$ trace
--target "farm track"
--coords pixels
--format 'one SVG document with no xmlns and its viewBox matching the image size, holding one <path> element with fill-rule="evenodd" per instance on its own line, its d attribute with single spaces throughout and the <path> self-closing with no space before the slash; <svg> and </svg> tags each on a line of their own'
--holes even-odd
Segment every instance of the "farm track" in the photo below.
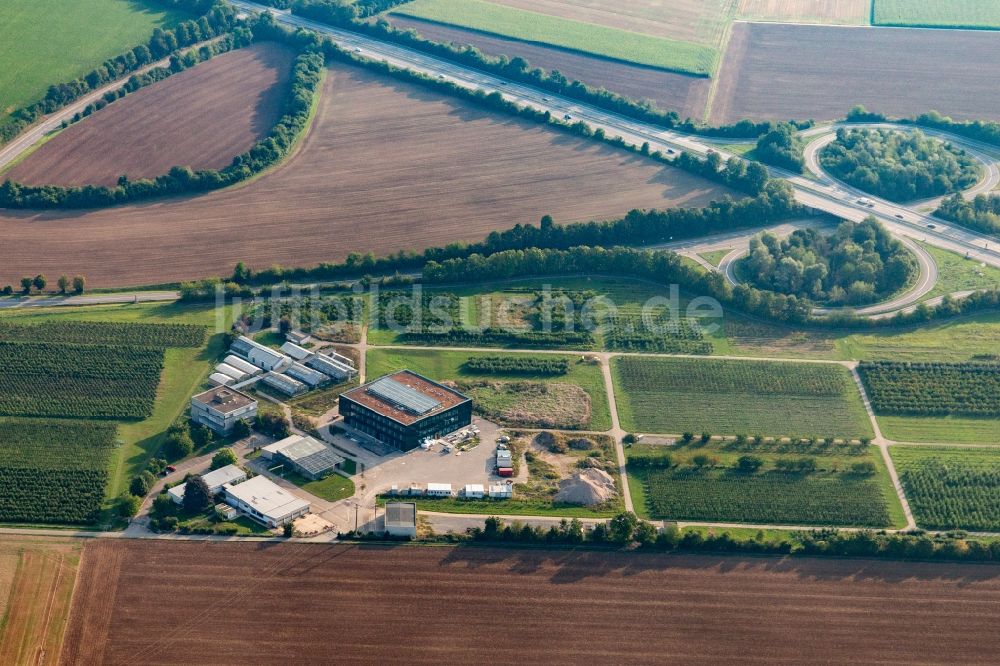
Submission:
<svg viewBox="0 0 1000 666">
<path fill-rule="evenodd" d="M 348 67 L 333 69 L 327 77 L 317 117 L 299 152 L 286 163 L 249 184 L 209 194 L 99 210 L 50 212 L 0 211 L 0 232 L 5 240 L 0 281 L 15 281 L 23 274 L 83 273 L 92 287 L 160 283 L 229 273 L 239 260 L 258 268 L 277 263 L 300 266 L 344 259 L 352 251 L 380 254 L 482 239 L 489 231 L 537 221 L 546 212 L 562 223 L 619 216 L 634 207 L 698 206 L 732 191 L 676 169 L 667 169 L 645 158 L 539 127 L 533 123 L 499 116 L 418 87 Z M 480 165 L 475 171 L 465 167 L 470 161 Z"/>
<path fill-rule="evenodd" d="M 251 642 L 255 664 L 299 662 L 469 663 L 488 655 L 499 663 L 517 663 L 526 658 L 556 665 L 596 659 L 661 664 L 665 654 L 687 663 L 747 662 L 796 663 L 827 661 L 831 654 L 851 663 L 987 663 L 1000 647 L 993 610 L 1000 601 L 1000 579 L 993 567 L 959 564 L 693 556 L 603 552 L 455 548 L 110 542 L 88 543 L 62 658 L 66 663 L 230 663 L 243 660 Z M 497 651 L 497 624 L 517 641 L 517 651 Z M 265 617 L 268 631 L 262 631 L 259 619 Z"/>
<path fill-rule="evenodd" d="M 255 141 L 266 134 L 279 116 L 291 72 L 292 50 L 274 44 L 260 44 L 222 54 L 124 97 L 70 127 L 38 149 L 4 176 L 27 185 L 52 185 L 71 186 L 94 185 L 115 186 L 120 175 L 127 174 L 130 179 L 151 178 L 167 173 L 172 166 L 188 166 L 194 169 L 218 169 L 231 164 L 233 157 L 249 149 Z"/>
</svg>

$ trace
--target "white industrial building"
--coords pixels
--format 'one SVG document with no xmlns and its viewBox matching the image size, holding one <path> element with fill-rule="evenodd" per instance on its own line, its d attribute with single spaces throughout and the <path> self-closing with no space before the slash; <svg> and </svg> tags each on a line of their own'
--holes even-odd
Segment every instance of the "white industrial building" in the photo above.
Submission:
<svg viewBox="0 0 1000 666">
<path fill-rule="evenodd" d="M 262 448 L 260 456 L 266 460 L 278 461 L 288 465 L 296 472 L 312 480 L 323 478 L 334 472 L 336 468 L 344 463 L 346 458 L 340 455 L 327 445 L 311 437 L 294 434 Z"/>
<path fill-rule="evenodd" d="M 262 369 L 232 354 L 228 354 L 222 362 L 242 372 L 247 376 L 255 376 L 261 373 Z"/>
<path fill-rule="evenodd" d="M 466 484 L 463 493 L 465 498 L 472 499 L 482 499 L 485 495 L 485 487 L 481 484 Z"/>
<path fill-rule="evenodd" d="M 205 473 L 202 477 L 208 487 L 210 494 L 214 496 L 222 491 L 225 484 L 237 484 L 246 480 L 247 476 L 244 470 L 234 465 L 227 465 L 227 466 Z M 185 483 L 168 489 L 167 493 L 174 502 L 179 505 L 183 503 L 186 488 L 187 484 Z"/>
<path fill-rule="evenodd" d="M 294 396 L 308 391 L 308 386 L 286 375 L 270 372 L 261 379 L 261 383 L 289 396 Z"/>
<path fill-rule="evenodd" d="M 285 372 L 286 375 L 305 384 L 311 388 L 316 388 L 330 382 L 330 377 L 323 373 L 309 368 L 297 362 L 293 362 Z"/>
<path fill-rule="evenodd" d="M 260 344 L 245 336 L 241 336 L 231 344 L 230 351 L 248 361 L 252 364 L 268 371 L 282 370 L 291 363 L 291 358 L 275 350 Z"/>
<path fill-rule="evenodd" d="M 271 528 L 277 527 L 291 522 L 310 511 L 310 504 L 277 485 L 262 475 L 237 484 L 224 486 L 226 502 L 247 516 Z"/>
<path fill-rule="evenodd" d="M 440 497 L 450 497 L 452 494 L 452 485 L 443 483 L 427 483 L 426 495 Z"/>
<path fill-rule="evenodd" d="M 307 358 L 314 353 L 292 342 L 286 342 L 281 346 L 280 351 L 295 360 L 300 361 Z"/>
<path fill-rule="evenodd" d="M 217 386 L 227 386 L 235 382 L 233 378 L 227 375 L 217 372 L 213 372 L 209 377 L 210 381 Z"/>
<path fill-rule="evenodd" d="M 311 335 L 298 330 L 292 330 L 285 334 L 286 339 L 294 344 L 300 345 L 309 343 L 312 339 Z"/>
<path fill-rule="evenodd" d="M 246 377 L 248 374 L 226 363 L 220 363 L 215 368 L 215 372 L 228 376 L 236 381 L 240 381 Z"/>
<path fill-rule="evenodd" d="M 512 484 L 495 484 L 489 486 L 488 494 L 490 498 L 499 499 L 511 499 L 513 496 L 513 488 Z"/>
<path fill-rule="evenodd" d="M 352 368 L 355 366 L 354 361 L 348 357 L 338 353 L 334 350 L 330 349 L 322 351 L 322 354 L 337 362 Z"/>
<path fill-rule="evenodd" d="M 385 531 L 392 536 L 416 538 L 416 504 L 411 502 L 390 502 L 385 505 L 384 523 Z"/>
<path fill-rule="evenodd" d="M 190 410 L 192 422 L 206 426 L 218 434 L 229 434 L 238 421 L 242 420 L 251 421 L 256 417 L 258 404 L 256 400 L 248 395 L 237 390 L 221 385 L 192 397 L 190 403 Z"/>
</svg>

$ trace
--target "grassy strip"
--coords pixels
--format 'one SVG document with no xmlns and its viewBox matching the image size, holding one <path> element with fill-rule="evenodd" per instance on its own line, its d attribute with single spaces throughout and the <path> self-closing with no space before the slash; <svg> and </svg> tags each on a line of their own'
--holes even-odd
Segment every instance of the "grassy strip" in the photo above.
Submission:
<svg viewBox="0 0 1000 666">
<path fill-rule="evenodd" d="M 609 509 L 597 510 L 578 505 L 562 504 L 537 500 L 469 500 L 454 498 L 405 498 L 405 501 L 412 501 L 416 503 L 418 511 L 427 511 L 445 513 L 520 516 L 545 516 L 589 518 L 609 518 L 619 513 L 621 509 Z M 385 498 L 379 498 L 379 504 L 384 506 Z"/>
<path fill-rule="evenodd" d="M 925 298 L 931 298 L 963 291 L 1000 288 L 1000 269 L 966 258 L 959 254 L 937 248 L 926 243 L 919 243 L 934 259 L 939 269 L 938 282 Z"/>
<path fill-rule="evenodd" d="M 437 22 L 541 44 L 554 46 L 633 63 L 700 76 L 709 76 L 714 70 L 718 55 L 716 50 L 706 46 L 683 41 L 660 38 L 589 23 L 570 20 L 550 15 L 517 9 L 480 0 L 465 0 L 461 3 L 445 0 L 416 0 L 398 7 L 393 13 Z"/>
<path fill-rule="evenodd" d="M 874 0 L 872 16 L 874 25 L 887 26 L 948 28 L 985 29 L 1000 28 L 1000 4 L 993 0 Z"/>
<path fill-rule="evenodd" d="M 884 436 L 893 441 L 917 443 L 995 444 L 1000 444 L 1000 419 L 951 417 L 878 416 L 877 419 Z"/>
</svg>

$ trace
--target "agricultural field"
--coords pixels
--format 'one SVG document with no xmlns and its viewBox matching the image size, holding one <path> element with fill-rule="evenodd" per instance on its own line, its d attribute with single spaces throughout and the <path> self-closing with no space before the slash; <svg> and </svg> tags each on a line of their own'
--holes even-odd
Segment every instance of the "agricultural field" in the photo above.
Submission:
<svg viewBox="0 0 1000 666">
<path fill-rule="evenodd" d="M 114 186 L 122 174 L 132 179 L 151 178 L 167 173 L 172 166 L 187 166 L 193 169 L 219 169 L 230 164 L 234 156 L 248 150 L 259 138 L 267 133 L 279 116 L 291 70 L 292 51 L 269 42 L 226 53 L 130 94 L 63 131 L 5 174 L 4 178 L 30 185 L 49 184 L 67 186 L 97 185 Z"/>
<path fill-rule="evenodd" d="M 517 40 L 443 24 L 393 14 L 391 23 L 401 29 L 414 29 L 427 39 L 471 45 L 492 56 L 522 57 L 533 67 L 539 67 L 548 71 L 557 70 L 569 79 L 580 80 L 594 87 L 602 87 L 629 98 L 650 100 L 661 109 L 676 111 L 680 117 L 700 117 L 705 111 L 712 80 L 607 59 L 600 57 Z"/>
<path fill-rule="evenodd" d="M 981 29 L 1000 28 L 1000 6 L 992 0 L 936 0 L 932 3 L 925 0 L 873 0 L 874 4 L 873 20 L 874 25 L 897 26 L 969 28 Z"/>
<path fill-rule="evenodd" d="M 957 119 L 1000 120 L 1000 90 L 990 85 L 978 72 L 1000 66 L 1000 33 L 944 30 L 928 31 L 750 23 L 736 23 L 722 64 L 710 116 L 712 124 L 734 122 L 744 118 L 784 120 L 789 119 L 832 120 L 842 118 L 856 103 L 891 116 L 907 117 L 934 110 Z M 933 80 L 933 86 L 914 83 Z"/>
<path fill-rule="evenodd" d="M 621 425 L 628 431 L 672 434 L 708 432 L 712 434 L 851 438 L 872 437 L 872 428 L 851 375 L 847 369 L 833 364 L 797 363 L 624 356 L 613 359 L 612 366 Z"/>
<path fill-rule="evenodd" d="M 595 22 L 582 21 L 573 16 L 552 14 L 481 0 L 466 0 L 460 6 L 445 0 L 415 0 L 396 7 L 392 13 L 499 35 L 534 43 L 588 53 L 626 62 L 707 77 L 714 71 L 717 53 L 714 48 L 689 42 L 665 38 L 655 33 L 625 30 Z"/>
<path fill-rule="evenodd" d="M 1000 530 L 1000 448 L 938 448 L 907 446 L 892 446 L 890 452 L 919 527 L 927 529 L 958 529 L 995 532 Z"/>
<path fill-rule="evenodd" d="M 423 349 L 377 349 L 368 350 L 366 369 L 367 377 L 377 377 L 406 368 L 437 381 L 456 381 L 459 385 L 475 382 L 504 382 L 559 383 L 578 387 L 584 391 L 589 401 L 589 417 L 583 425 L 586 430 L 603 431 L 611 428 L 610 410 L 607 400 L 604 383 L 599 365 L 582 362 L 579 356 L 555 356 L 567 359 L 570 366 L 566 375 L 552 375 L 544 373 L 534 375 L 519 373 L 506 374 L 493 372 L 486 373 L 471 371 L 466 365 L 469 359 L 497 356 L 495 353 L 429 350 Z M 488 397 L 493 398 L 495 403 L 500 403 L 500 395 L 493 392 Z M 512 357 L 519 356 L 511 352 Z"/>
<path fill-rule="evenodd" d="M 0 26 L 0 122 L 13 110 L 42 98 L 50 85 L 82 76 L 104 61 L 146 41 L 155 27 L 170 28 L 185 17 L 181 14 L 146 3 L 117 0 L 92 0 L 85 3 L 67 3 L 62 0 L 4 0 L 4 20 Z"/>
<path fill-rule="evenodd" d="M 993 615 L 982 610 L 1000 604 L 1000 581 L 988 567 L 961 564 L 698 556 L 615 552 L 290 544 L 124 541 L 87 543 L 61 661 L 65 663 L 227 663 L 246 659 L 249 644 L 256 662 L 368 661 L 383 663 L 397 660 L 403 643 L 409 662 L 472 662 L 496 649 L 496 590 L 503 589 L 507 615 L 516 624 L 520 659 L 543 663 L 576 663 L 599 658 L 633 663 L 662 661 L 664 655 L 706 656 L 720 662 L 746 661 L 748 657 L 793 663 L 820 662 L 836 654 L 839 661 L 990 663 L 1000 646 Z M 408 599 L 409 611 L 432 622 L 399 623 L 400 599 Z M 271 632 L 262 632 L 252 618 L 271 617 Z M 301 609 L 311 609 L 310 622 L 301 622 Z"/>
<path fill-rule="evenodd" d="M 60 653 L 77 575 L 82 548 L 80 542 L 47 539 L 39 540 L 23 537 L 5 537 L 0 543 L 0 664 L 57 664 Z"/>
<path fill-rule="evenodd" d="M 635 155 L 507 117 L 501 117 L 421 88 L 350 68 L 336 68 L 327 75 L 314 126 L 295 156 L 264 176 L 242 186 L 191 198 L 102 210 L 0 213 L 0 227 L 7 258 L 0 267 L 0 284 L 16 281 L 24 274 L 84 273 L 91 287 L 155 284 L 230 273 L 239 260 L 258 268 L 278 263 L 297 265 L 343 260 L 351 251 L 383 253 L 482 239 L 490 230 L 510 228 L 515 222 L 534 223 L 547 212 L 560 222 L 610 218 L 634 208 L 700 205 L 731 192 L 710 182 Z"/>
<path fill-rule="evenodd" d="M 779 22 L 860 25 L 867 25 L 870 20 L 872 0 L 738 0 L 737 17 L 742 20 L 753 21 L 774 21 Z"/>
<path fill-rule="evenodd" d="M 957 364 L 935 363 L 916 364 L 885 362 L 862 362 L 858 369 L 876 413 L 890 415 L 1000 417 L 1000 363 L 971 363 Z"/>
<path fill-rule="evenodd" d="M 820 441 L 779 442 L 748 439 L 745 443 L 732 440 L 703 443 L 699 440 L 671 447 L 635 445 L 627 449 L 628 473 L 633 496 L 638 514 L 654 519 L 786 524 L 890 526 L 902 527 L 906 522 L 891 481 L 876 449 L 854 444 L 832 444 Z M 760 467 L 751 470 L 738 467 L 740 456 L 752 456 Z"/>
</svg>

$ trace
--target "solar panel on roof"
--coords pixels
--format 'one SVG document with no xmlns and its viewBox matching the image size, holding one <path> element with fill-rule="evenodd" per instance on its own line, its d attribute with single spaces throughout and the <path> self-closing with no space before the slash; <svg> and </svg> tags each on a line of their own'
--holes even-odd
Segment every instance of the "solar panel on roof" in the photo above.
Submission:
<svg viewBox="0 0 1000 666">
<path fill-rule="evenodd" d="M 367 391 L 378 398 L 388 403 L 417 415 L 424 414 L 440 406 L 441 402 L 397 381 L 390 378 L 384 377 L 374 382 L 368 387 Z"/>
</svg>

